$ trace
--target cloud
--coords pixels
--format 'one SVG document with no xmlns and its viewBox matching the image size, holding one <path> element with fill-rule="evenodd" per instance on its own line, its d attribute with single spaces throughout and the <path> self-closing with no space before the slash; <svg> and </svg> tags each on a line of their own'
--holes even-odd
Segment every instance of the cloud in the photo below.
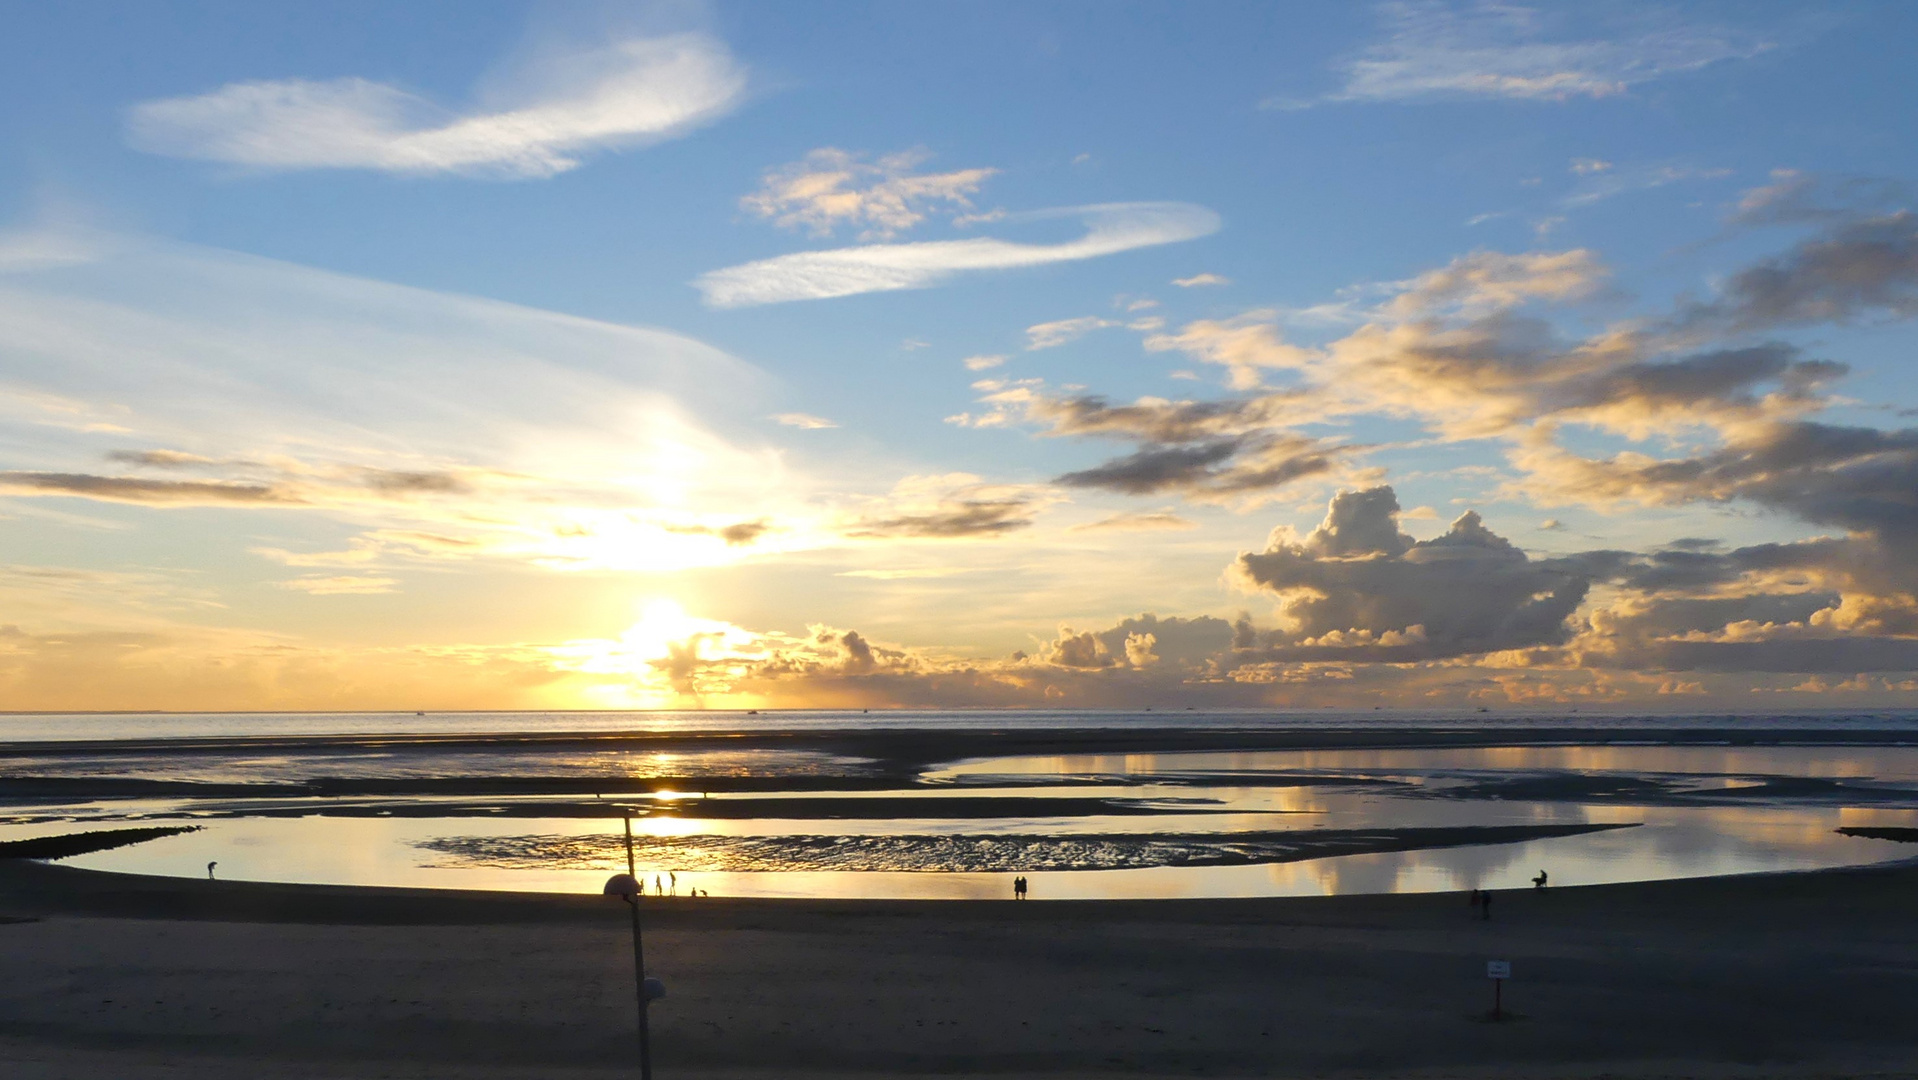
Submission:
<svg viewBox="0 0 1918 1080">
<path fill-rule="evenodd" d="M 348 576 L 306 577 L 279 582 L 280 587 L 316 595 L 369 595 L 396 592 L 397 581 L 393 578 L 377 576 Z"/>
<path fill-rule="evenodd" d="M 131 146 L 151 153 L 277 170 L 351 167 L 401 174 L 487 174 L 511 177 L 546 177 L 577 167 L 587 152 L 641 144 L 678 135 L 729 112 L 745 93 L 746 75 L 722 43 L 701 33 L 619 41 L 597 49 L 545 55 L 489 108 L 454 114 L 398 87 L 353 77 L 319 81 L 299 79 L 234 83 L 203 95 L 146 102 L 132 108 L 126 128 Z"/>
<path fill-rule="evenodd" d="M 1723 168 L 1707 168 L 1679 165 L 1665 165 L 1612 171 L 1608 163 L 1605 170 L 1584 170 L 1585 177 L 1572 192 L 1560 200 L 1560 205 L 1567 208 L 1585 207 L 1629 192 L 1648 190 L 1687 180 L 1718 179 L 1731 175 L 1731 170 Z"/>
<path fill-rule="evenodd" d="M 203 456 L 174 450 L 156 449 L 143 451 L 125 450 L 110 451 L 106 454 L 107 460 L 138 466 L 172 469 L 219 465 L 223 463 Z"/>
<path fill-rule="evenodd" d="M 1188 324 L 1176 334 L 1153 334 L 1143 343 L 1148 351 L 1182 351 L 1196 359 L 1225 366 L 1229 372 L 1229 385 L 1235 389 L 1254 389 L 1263 384 L 1262 369 L 1294 369 L 1304 366 L 1309 354 L 1304 350 L 1283 342 L 1270 321 L 1274 313 L 1266 309 L 1259 309 L 1229 320 L 1200 320 Z"/>
<path fill-rule="evenodd" d="M 1082 532 L 1184 531 L 1198 528 L 1197 524 L 1170 511 L 1153 512 L 1132 512 L 1115 514 L 1099 520 L 1072 526 L 1069 531 Z"/>
<path fill-rule="evenodd" d="M 764 520 L 754 520 L 719 526 L 693 525 L 665 525 L 661 527 L 667 532 L 680 535 L 711 536 L 719 538 L 729 546 L 744 546 L 752 544 L 771 530 L 772 526 Z"/>
<path fill-rule="evenodd" d="M 970 198 L 998 169 L 974 168 L 939 174 L 915 174 L 910 171 L 931 156 L 922 149 L 881 156 L 875 161 L 831 147 L 810 152 L 803 160 L 766 171 L 760 190 L 741 199 L 742 208 L 785 228 L 803 228 L 815 236 L 829 236 L 842 224 L 858 228 L 860 240 L 886 240 L 922 222 L 937 206 L 956 212 L 972 209 Z"/>
<path fill-rule="evenodd" d="M 1533 560 L 1485 527 L 1476 511 L 1461 516 L 1446 533 L 1430 541 L 1417 541 L 1397 529 L 1398 502 L 1390 486 L 1335 495 L 1323 523 L 1302 541 L 1278 532 L 1264 552 L 1241 554 L 1230 573 L 1244 586 L 1278 595 L 1288 628 L 1267 638 L 1266 653 L 1274 659 L 1400 661 L 1426 660 L 1563 643 L 1573 635 L 1568 620 L 1587 596 L 1592 577 L 1572 562 Z"/>
<path fill-rule="evenodd" d="M 1551 101 L 1617 96 L 1639 84 L 1692 71 L 1723 61 L 1751 58 L 1773 47 L 1770 43 L 1736 29 L 1668 23 L 1661 27 L 1608 37 L 1565 38 L 1550 33 L 1550 25 L 1562 12 L 1494 2 L 1461 6 L 1408 1 L 1381 7 L 1387 37 L 1342 65 L 1345 82 L 1338 90 L 1311 100 L 1270 99 L 1266 108 L 1297 109 L 1323 103 L 1394 103 L 1481 98 Z"/>
<path fill-rule="evenodd" d="M 1524 489 L 1547 501 L 1631 501 L 1654 505 L 1743 499 L 1786 512 L 1802 520 L 1877 535 L 1918 540 L 1918 505 L 1911 497 L 1918 488 L 1918 429 L 1891 430 L 1797 421 L 1755 426 L 1718 450 L 1693 457 L 1660 459 L 1629 452 L 1602 459 L 1584 458 L 1558 448 L 1541 436 L 1514 454 L 1514 460 L 1528 471 Z"/>
<path fill-rule="evenodd" d="M 1906 182 L 1878 177 L 1833 175 L 1778 168 L 1771 173 L 1772 182 L 1743 192 L 1730 219 L 1734 225 L 1763 226 L 1844 223 L 1879 215 L 1906 207 L 1912 201 L 1912 189 Z"/>
<path fill-rule="evenodd" d="M 380 538 L 380 569 L 434 559 L 565 569 L 673 569 L 735 561 L 744 553 L 719 538 L 666 534 L 659 521 L 775 520 L 779 548 L 843 544 L 815 487 L 762 442 L 764 376 L 747 364 L 684 336 L 363 279 L 190 246 L 101 237 L 101 257 L 85 263 L 0 273 L 0 353 L 21 358 L 0 398 L 0 439 L 16 448 L 1 484 L 12 506 L 46 495 L 162 507 L 210 506 L 271 512 L 271 525 L 240 526 L 209 541 L 213 551 L 259 546 L 296 551 L 349 549 L 352 538 Z M 122 432 L 102 435 L 95 418 L 112 418 Z"/>
<path fill-rule="evenodd" d="M 1221 223 L 1213 211 L 1183 203 L 1117 203 L 1017 215 L 1022 220 L 1075 216 L 1086 222 L 1087 232 L 1079 239 L 1053 244 L 1032 244 L 985 238 L 867 246 L 796 253 L 708 272 L 694 281 L 708 306 L 725 308 L 931 287 L 962 273 L 1030 267 L 1099 257 L 1135 249 L 1194 239 L 1215 232 Z"/>
<path fill-rule="evenodd" d="M 0 471 L 0 493 L 16 495 L 65 496 L 135 504 L 188 506 L 231 505 L 298 505 L 303 499 L 268 485 L 218 482 L 171 481 L 71 473 Z"/>
<path fill-rule="evenodd" d="M 1175 492 L 1196 498 L 1215 498 L 1264 494 L 1297 480 L 1333 473 L 1339 451 L 1320 440 L 1302 436 L 1243 436 L 1206 442 L 1170 445 L 1148 444 L 1133 453 L 1091 468 L 1062 474 L 1054 482 L 1069 487 L 1096 488 L 1134 495 Z"/>
<path fill-rule="evenodd" d="M 1015 499 L 959 499 L 930 511 L 883 518 L 860 519 L 848 530 L 847 535 L 858 538 L 931 538 L 944 539 L 998 536 L 1029 527 L 1032 523 L 1031 510 L 1028 501 Z"/>
<path fill-rule="evenodd" d="M 873 501 L 872 508 L 849 521 L 843 528 L 845 536 L 861 539 L 959 539 L 1000 537 L 1029 527 L 1046 500 L 1042 492 L 1018 485 L 987 485 L 968 473 L 939 476 L 914 476 L 901 481 L 887 498 Z"/>
<path fill-rule="evenodd" d="M 1569 169 L 1572 173 L 1579 175 L 1589 175 L 1609 171 L 1614 167 L 1614 163 L 1602 159 L 1592 158 L 1575 158 L 1570 162 Z"/>
<path fill-rule="evenodd" d="M 977 355 L 965 358 L 962 363 L 967 370 L 976 372 L 986 370 L 1003 365 L 1007 361 L 1008 357 L 1002 354 L 991 354 L 989 355 Z"/>
<path fill-rule="evenodd" d="M 1124 325 L 1119 322 L 1094 316 L 1087 316 L 1038 324 L 1028 327 L 1026 333 L 1028 338 L 1027 351 L 1035 351 L 1064 345 L 1096 330 Z"/>
<path fill-rule="evenodd" d="M 1220 286 L 1230 284 L 1230 279 L 1214 273 L 1205 272 L 1185 278 L 1173 279 L 1170 283 L 1178 287 L 1187 288 L 1210 286 Z"/>
<path fill-rule="evenodd" d="M 1143 398 L 1130 405 L 1114 405 L 1094 395 L 1051 396 L 1033 379 L 1010 384 L 989 380 L 978 384 L 993 412 L 964 422 L 977 427 L 998 426 L 1020 420 L 1042 424 L 1046 435 L 1116 438 L 1138 444 L 1139 450 L 1095 467 L 1066 473 L 1053 481 L 1066 487 L 1097 488 L 1135 495 L 1172 492 L 1205 502 L 1260 502 L 1277 489 L 1295 481 L 1333 473 L 1350 449 L 1325 439 L 1274 430 L 1282 421 L 1287 402 L 1285 394 L 1232 401 L 1198 402 Z"/>
<path fill-rule="evenodd" d="M 838 428 L 838 424 L 832 421 L 805 413 L 790 412 L 774 414 L 771 418 L 781 425 L 812 430 Z"/>
<path fill-rule="evenodd" d="M 1918 313 L 1918 215 L 1902 210 L 1890 214 L 1841 221 L 1776 257 L 1765 259 L 1731 276 L 1716 298 L 1684 306 L 1673 321 L 1684 332 L 1746 333 L 1809 323 L 1843 323 L 1876 313 L 1902 319 Z"/>
</svg>

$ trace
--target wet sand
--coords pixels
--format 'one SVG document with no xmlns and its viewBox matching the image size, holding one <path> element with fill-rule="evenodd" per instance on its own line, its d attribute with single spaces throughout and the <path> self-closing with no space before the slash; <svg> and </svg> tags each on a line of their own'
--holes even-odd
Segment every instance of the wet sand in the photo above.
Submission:
<svg viewBox="0 0 1918 1080">
<path fill-rule="evenodd" d="M 1918 867 L 1498 893 L 1490 922 L 1477 921 L 1460 894 L 1262 900 L 1098 902 L 647 901 L 649 966 L 670 988 L 653 1010 L 657 1072 L 665 1077 L 922 1076 L 1817 1076 L 1918 1074 Z M 632 980 L 625 907 L 605 898 L 268 885 L 128 877 L 18 861 L 0 868 L 0 922 L 0 1075 L 11 1077 L 606 1077 L 632 1075 Z M 1507 1022 L 1490 1023 L 1486 959 L 1511 960 Z"/>
</svg>

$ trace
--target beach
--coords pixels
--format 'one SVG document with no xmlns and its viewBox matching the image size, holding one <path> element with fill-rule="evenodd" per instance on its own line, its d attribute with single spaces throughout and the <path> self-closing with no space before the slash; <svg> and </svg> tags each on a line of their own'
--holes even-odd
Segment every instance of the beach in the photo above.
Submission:
<svg viewBox="0 0 1918 1080">
<path fill-rule="evenodd" d="M 1456 893 L 1239 900 L 958 902 L 648 898 L 647 967 L 669 987 L 651 1015 L 659 1076 L 1834 1076 L 1918 1074 L 1918 1028 L 1908 1020 L 1918 984 L 1918 867 L 1898 867 L 1499 892 L 1486 922 Z M 117 875 L 12 859 L 0 865 L 0 1068 L 10 1077 L 589 1077 L 635 1075 L 632 965 L 626 907 L 603 897 L 234 883 Z M 1503 1021 L 1492 1022 L 1487 960 L 1511 961 Z"/>
</svg>

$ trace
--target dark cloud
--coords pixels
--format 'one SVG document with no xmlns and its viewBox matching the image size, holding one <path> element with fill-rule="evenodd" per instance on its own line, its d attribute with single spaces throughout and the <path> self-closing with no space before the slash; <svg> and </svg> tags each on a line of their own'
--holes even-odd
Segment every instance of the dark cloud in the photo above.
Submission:
<svg viewBox="0 0 1918 1080">
<path fill-rule="evenodd" d="M 1036 395 L 1026 399 L 1028 418 L 1050 425 L 1049 434 L 1105 436 L 1158 444 L 1196 443 L 1244 433 L 1274 424 L 1283 418 L 1285 404 L 1299 396 L 1295 393 L 1278 393 L 1243 399 L 1208 401 L 1143 401 L 1129 405 L 1113 405 L 1099 395 L 1054 396 Z"/>
<path fill-rule="evenodd" d="M 754 542 L 773 528 L 767 521 L 761 519 L 717 527 L 698 525 L 689 526 L 673 525 L 661 526 L 667 532 L 684 535 L 709 535 L 718 537 L 730 546 L 745 546 Z"/>
<path fill-rule="evenodd" d="M 1485 527 L 1476 512 L 1465 513 L 1441 537 L 1417 542 L 1397 529 L 1398 502 L 1390 487 L 1336 495 L 1323 524 L 1301 542 L 1277 535 L 1265 552 L 1240 554 L 1232 572 L 1245 585 L 1279 595 L 1289 629 L 1266 637 L 1265 657 L 1280 660 L 1416 661 L 1565 643 L 1574 631 L 1568 620 L 1583 602 L 1592 583 L 1592 567 L 1570 560 L 1535 561 Z"/>
<path fill-rule="evenodd" d="M 1598 460 L 1562 456 L 1535 461 L 1539 478 L 1556 490 L 1593 497 L 1630 499 L 1654 503 L 1746 499 L 1810 522 L 1883 536 L 1918 539 L 1918 429 L 1891 430 L 1795 421 L 1765 425 L 1741 434 L 1741 438 L 1714 452 L 1690 458 L 1648 461 L 1638 454 Z"/>
<path fill-rule="evenodd" d="M 155 505 L 282 505 L 300 503 L 304 500 L 277 487 L 246 483 L 171 481 L 65 473 L 0 471 L 0 493 L 26 495 L 69 496 L 119 502 Z"/>
<path fill-rule="evenodd" d="M 1035 513 L 1029 500 L 1017 498 L 1001 499 L 963 499 L 950 501 L 929 512 L 860 520 L 847 530 L 847 536 L 861 538 L 960 538 L 1004 535 L 1031 526 Z"/>
<path fill-rule="evenodd" d="M 1195 523 L 1174 513 L 1162 512 L 1121 513 L 1093 522 L 1072 526 L 1070 532 L 1188 530 L 1198 528 Z"/>
<path fill-rule="evenodd" d="M 469 486 L 461 477 L 453 473 L 441 471 L 399 471 L 369 468 L 361 470 L 360 474 L 367 486 L 383 494 L 396 495 L 437 494 L 455 494 L 469 492 Z"/>
<path fill-rule="evenodd" d="M 108 460 L 131 465 L 161 468 L 185 468 L 221 464 L 213 459 L 185 452 L 162 449 L 148 450 L 120 450 L 110 451 L 105 455 Z"/>
<path fill-rule="evenodd" d="M 1712 351 L 1669 361 L 1647 361 L 1621 365 L 1594 375 L 1573 378 L 1545 392 L 1540 414 L 1596 407 L 1636 404 L 1650 413 L 1687 409 L 1708 401 L 1746 405 L 1754 404 L 1753 389 L 1774 382 L 1785 393 L 1802 396 L 1824 383 L 1847 374 L 1848 366 L 1830 361 L 1797 359 L 1798 349 L 1777 342 L 1748 348 Z"/>
<path fill-rule="evenodd" d="M 1892 211 L 1912 202 L 1912 188 L 1901 181 L 1872 177 L 1805 173 L 1782 169 L 1773 174 L 1773 183 L 1745 192 L 1731 219 L 1732 224 L 1748 226 L 1817 224 L 1851 221 Z"/>
<path fill-rule="evenodd" d="M 1295 480 L 1332 472 L 1338 450 L 1319 440 L 1293 436 L 1244 436 L 1185 446 L 1149 445 L 1134 453 L 1089 469 L 1063 474 L 1054 482 L 1071 487 L 1098 488 L 1130 494 L 1177 492 L 1195 496 L 1231 496 L 1272 490 Z"/>
<path fill-rule="evenodd" d="M 1762 261 L 1730 277 L 1718 298 L 1689 305 L 1677 317 L 1679 327 L 1741 333 L 1786 326 L 1825 322 L 1844 323 L 1873 313 L 1905 318 L 1918 313 L 1918 218 L 1905 209 L 1890 214 L 1839 222 L 1776 257 Z"/>
</svg>

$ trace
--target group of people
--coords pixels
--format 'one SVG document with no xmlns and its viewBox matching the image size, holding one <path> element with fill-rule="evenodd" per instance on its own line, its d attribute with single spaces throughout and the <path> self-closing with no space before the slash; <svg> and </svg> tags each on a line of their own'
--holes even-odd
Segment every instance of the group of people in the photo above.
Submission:
<svg viewBox="0 0 1918 1080">
<path fill-rule="evenodd" d="M 1014 898 L 1021 900 L 1026 899 L 1028 891 L 1028 881 L 1023 875 L 1015 877 L 1013 884 Z"/>
<path fill-rule="evenodd" d="M 1470 893 L 1469 902 L 1482 920 L 1489 920 L 1491 916 L 1492 893 L 1488 890 L 1474 888 Z M 1548 882 L 1548 873 L 1542 869 L 1531 881 L 1535 889 L 1544 889 Z"/>
<path fill-rule="evenodd" d="M 677 896 L 677 877 L 676 872 L 668 871 L 663 875 L 655 873 L 653 882 L 655 895 L 662 896 Z M 709 896 L 709 892 L 696 888 L 689 888 L 688 897 L 695 897 Z M 644 892 L 644 879 L 642 875 L 640 881 L 642 896 Z"/>
</svg>

